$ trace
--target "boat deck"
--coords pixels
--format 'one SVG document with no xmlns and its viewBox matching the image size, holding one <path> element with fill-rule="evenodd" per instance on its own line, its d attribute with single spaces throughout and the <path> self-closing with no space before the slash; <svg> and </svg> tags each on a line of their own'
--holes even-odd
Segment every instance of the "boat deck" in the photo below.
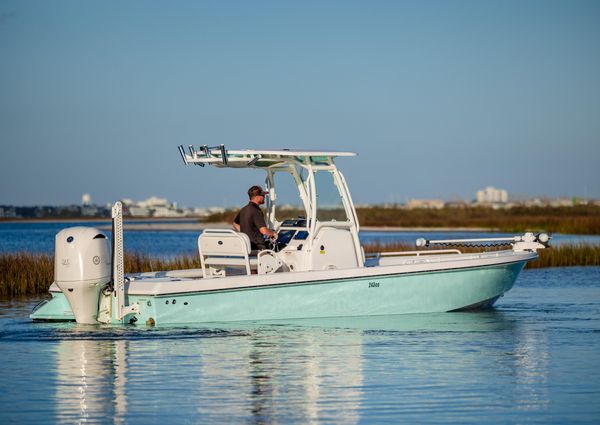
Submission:
<svg viewBox="0 0 600 425">
<path fill-rule="evenodd" d="M 127 293 L 131 295 L 160 296 L 175 294 L 255 288 L 272 286 L 334 282 L 352 279 L 372 278 L 410 274 L 431 273 L 442 270 L 448 271 L 472 268 L 491 267 L 509 263 L 530 261 L 538 257 L 535 252 L 518 252 L 507 250 L 480 253 L 412 256 L 380 257 L 369 258 L 365 263 L 365 267 L 344 269 L 248 275 L 233 269 L 227 271 L 231 273 L 223 277 L 202 278 L 202 269 L 194 269 L 140 273 L 127 275 Z M 60 291 L 57 285 L 53 284 L 50 291 Z"/>
</svg>

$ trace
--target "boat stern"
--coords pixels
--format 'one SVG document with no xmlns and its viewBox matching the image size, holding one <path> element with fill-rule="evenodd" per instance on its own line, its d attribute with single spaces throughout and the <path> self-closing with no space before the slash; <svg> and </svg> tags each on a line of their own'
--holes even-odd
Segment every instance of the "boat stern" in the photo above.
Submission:
<svg viewBox="0 0 600 425">
<path fill-rule="evenodd" d="M 34 307 L 29 317 L 36 322 L 60 322 L 75 321 L 75 317 L 68 301 L 62 292 L 59 290 L 50 292 L 52 298 L 43 300 Z"/>
</svg>

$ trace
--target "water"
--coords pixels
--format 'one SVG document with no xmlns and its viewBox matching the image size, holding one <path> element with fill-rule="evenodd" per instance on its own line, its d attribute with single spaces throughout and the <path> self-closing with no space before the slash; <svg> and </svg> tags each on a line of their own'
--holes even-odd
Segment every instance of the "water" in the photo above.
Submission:
<svg viewBox="0 0 600 425">
<path fill-rule="evenodd" d="M 61 230 L 68 227 L 79 226 L 102 227 L 110 226 L 110 222 L 38 222 L 28 223 L 24 222 L 0 223 L 0 253 L 9 252 L 53 253 L 55 235 Z M 159 231 L 133 231 L 124 233 L 127 251 L 140 252 L 152 255 L 165 256 L 194 253 L 197 245 L 198 231 L 179 231 L 175 232 Z"/>
<path fill-rule="evenodd" d="M 393 423 L 404 422 L 599 423 L 600 417 L 600 267 L 524 270 L 515 288 L 499 301 L 497 309 L 486 312 L 260 323 L 215 324 L 193 327 L 159 328 L 113 327 L 31 323 L 27 315 L 39 299 L 33 298 L 0 302 L 0 423 L 115 423 L 122 424 L 183 423 Z M 54 235 L 63 228 L 82 223 L 0 223 L 0 252 L 53 252 Z M 195 251 L 198 232 L 135 232 L 125 232 L 126 249 L 166 257 Z M 362 242 L 412 242 L 419 237 L 433 239 L 511 236 L 503 233 L 459 232 L 361 232 Z M 554 235 L 553 244 L 580 242 L 600 243 L 600 236 Z"/>
<path fill-rule="evenodd" d="M 499 300 L 497 309 L 485 312 L 261 323 L 213 324 L 195 327 L 147 328 L 30 323 L 27 316 L 36 299 L 0 301 L 0 423 L 91 423 L 114 424 L 191 423 L 432 423 L 599 423 L 600 414 L 600 267 L 525 270 L 512 290 Z"/>
<path fill-rule="evenodd" d="M 52 253 L 54 249 L 54 237 L 61 229 L 73 226 L 107 226 L 109 222 L 72 222 L 48 222 L 18 223 L 0 223 L 0 253 L 7 252 L 19 252 Z M 168 257 L 184 254 L 192 254 L 196 252 L 198 231 L 126 231 L 124 233 L 125 247 L 127 251 L 144 253 L 155 256 Z M 413 244 L 417 238 L 436 239 L 481 238 L 488 237 L 509 237 L 515 234 L 484 232 L 400 232 L 364 231 L 360 233 L 361 243 L 400 243 Z M 565 243 L 571 243 L 586 242 L 600 245 L 600 235 L 572 235 L 554 234 L 551 244 L 556 246 Z"/>
</svg>

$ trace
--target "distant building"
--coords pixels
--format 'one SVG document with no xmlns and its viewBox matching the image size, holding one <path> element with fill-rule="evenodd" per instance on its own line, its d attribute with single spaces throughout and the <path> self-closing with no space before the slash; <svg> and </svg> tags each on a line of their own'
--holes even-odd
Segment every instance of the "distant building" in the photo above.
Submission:
<svg viewBox="0 0 600 425">
<path fill-rule="evenodd" d="M 130 215 L 136 217 L 149 217 L 151 214 L 151 210 L 147 208 L 143 207 L 136 206 L 130 205 L 128 209 Z"/>
<path fill-rule="evenodd" d="M 470 205 L 466 202 L 461 200 L 459 201 L 450 201 L 445 203 L 444 207 L 447 208 L 463 208 L 461 209 L 468 208 Z"/>
<path fill-rule="evenodd" d="M 434 199 L 410 199 L 406 205 L 408 209 L 440 209 L 444 208 L 445 204 L 444 200 Z"/>
<path fill-rule="evenodd" d="M 225 208 L 221 207 L 209 207 L 208 210 L 210 214 L 216 214 L 223 213 L 227 210 Z"/>
<path fill-rule="evenodd" d="M 166 198 L 160 198 L 153 196 L 151 197 L 146 199 L 146 200 L 138 202 L 138 206 L 148 208 L 165 207 L 170 209 L 171 205 Z"/>
<path fill-rule="evenodd" d="M 5 206 L 7 207 L 0 207 L 0 217 L 3 218 L 16 218 L 19 216 L 16 214 L 16 210 L 15 208 L 10 206 Z"/>
<path fill-rule="evenodd" d="M 527 207 L 542 207 L 547 206 L 547 202 L 540 198 L 535 197 L 537 198 L 533 198 L 527 199 L 521 204 Z"/>
<path fill-rule="evenodd" d="M 171 203 L 165 198 L 161 198 L 154 196 L 138 202 L 129 199 L 121 199 L 122 203 L 126 206 L 126 214 L 133 217 L 156 217 L 165 218 L 194 217 L 205 215 L 205 210 L 200 214 L 196 214 L 194 210 L 187 208 L 179 208 L 175 202 Z"/>
<path fill-rule="evenodd" d="M 81 202 L 83 206 L 88 206 L 90 205 L 92 201 L 91 196 L 87 193 L 86 193 L 82 195 L 82 202 Z"/>
<path fill-rule="evenodd" d="M 209 215 L 210 214 L 208 210 L 209 209 L 199 207 L 193 209 L 191 215 L 194 216 L 201 217 L 205 217 Z"/>
<path fill-rule="evenodd" d="M 81 215 L 85 217 L 91 217 L 100 216 L 102 215 L 102 211 L 97 206 L 87 204 L 89 205 L 83 205 L 81 208 Z"/>
<path fill-rule="evenodd" d="M 478 204 L 503 204 L 508 202 L 508 194 L 506 190 L 501 189 L 497 189 L 491 186 L 489 186 L 484 189 L 477 191 L 476 198 Z"/>
<path fill-rule="evenodd" d="M 153 208 L 153 217 L 173 218 L 178 217 L 185 217 L 184 213 L 174 208 L 169 207 L 165 206 L 157 206 Z"/>
<path fill-rule="evenodd" d="M 548 201 L 548 205 L 552 207 L 571 207 L 575 205 L 576 203 L 573 199 L 565 198 L 554 198 L 556 199 L 551 199 Z"/>
</svg>

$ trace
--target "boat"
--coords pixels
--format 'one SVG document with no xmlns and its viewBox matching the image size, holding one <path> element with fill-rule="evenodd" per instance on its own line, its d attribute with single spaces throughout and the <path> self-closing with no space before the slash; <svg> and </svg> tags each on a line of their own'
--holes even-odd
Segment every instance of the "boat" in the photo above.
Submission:
<svg viewBox="0 0 600 425">
<path fill-rule="evenodd" d="M 351 152 L 292 150 L 229 150 L 222 146 L 188 146 L 187 150 L 180 144 L 179 151 L 185 166 L 256 169 L 266 172 L 265 185 L 269 195 L 265 210 L 268 226 L 279 233 L 268 249 L 257 252 L 251 251 L 249 237 L 230 228 L 206 229 L 199 234 L 197 245 L 201 268 L 194 269 L 124 274 L 123 215 L 121 202 L 116 202 L 112 209 L 112 238 L 96 228 L 79 226 L 60 230 L 55 239 L 55 276 L 49 290 L 51 298 L 40 303 L 29 316 L 35 321 L 75 321 L 80 324 L 132 324 L 149 326 L 217 322 L 383 316 L 416 313 L 434 313 L 489 308 L 511 288 L 526 263 L 537 258 L 537 251 L 549 246 L 549 235 L 531 233 L 505 238 L 444 240 L 417 240 L 415 250 L 366 255 L 359 239 L 360 226 L 347 182 L 335 162 L 338 158 L 357 156 Z M 506 244 L 506 249 L 463 252 L 454 246 Z M 298 200 L 299 212 L 285 207 L 283 194 L 290 187 Z"/>
</svg>

